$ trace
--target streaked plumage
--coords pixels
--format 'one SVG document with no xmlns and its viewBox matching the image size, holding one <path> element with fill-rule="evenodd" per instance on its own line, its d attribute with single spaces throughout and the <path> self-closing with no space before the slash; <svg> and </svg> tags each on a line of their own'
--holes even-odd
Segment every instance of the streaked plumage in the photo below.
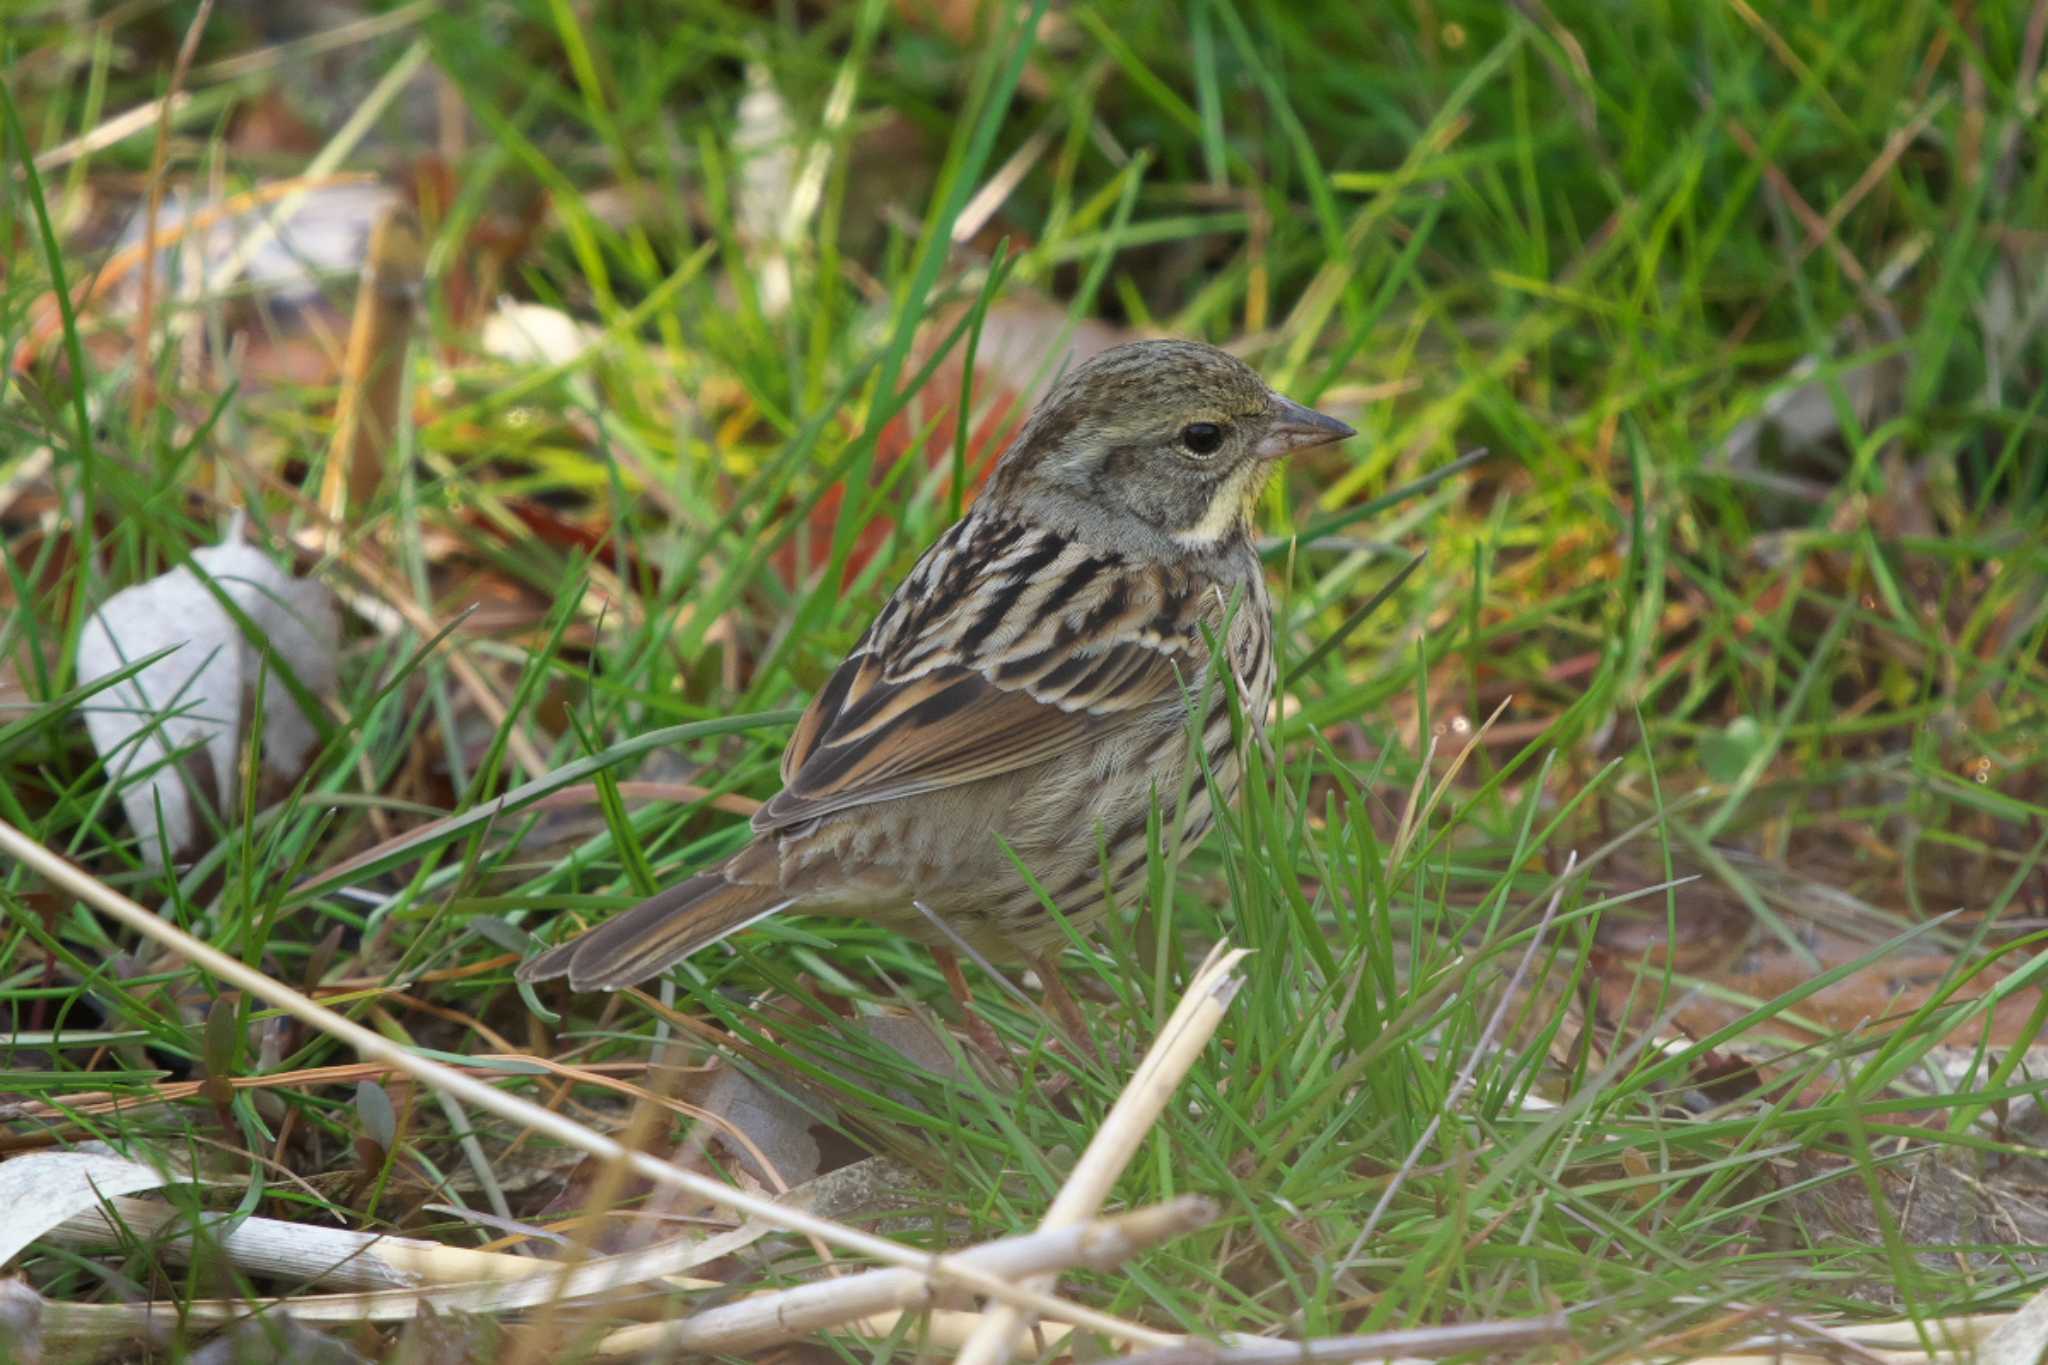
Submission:
<svg viewBox="0 0 2048 1365">
<path fill-rule="evenodd" d="M 1226 672 L 1246 723 L 1262 730 L 1273 687 L 1270 604 L 1249 533 L 1249 510 L 1273 461 L 1290 450 L 1344 438 L 1350 428 L 1273 394 L 1251 369 L 1220 351 L 1190 343 L 1146 342 L 1111 349 L 1079 367 L 1052 390 L 1002 459 L 983 498 L 927 551 L 802 717 L 782 759 L 783 790 L 753 816 L 754 841 L 734 857 L 526 964 L 524 980 L 566 975 L 576 989 L 611 988 L 642 980 L 745 925 L 784 908 L 866 917 L 942 947 L 946 941 L 910 903 L 920 900 L 976 949 L 999 961 L 1040 954 L 1064 937 L 1004 849 L 1005 842 L 1069 919 L 1085 925 L 1142 878 L 1153 792 L 1170 818 L 1191 754 L 1190 703 L 1205 717 L 1199 741 L 1222 798 L 1233 796 L 1241 773 L 1229 704 L 1216 679 Z M 1181 814 L 1189 846 L 1212 824 L 1212 790 L 1197 776 Z M 1225 657 L 1212 672 L 1208 639 L 1222 643 Z"/>
</svg>

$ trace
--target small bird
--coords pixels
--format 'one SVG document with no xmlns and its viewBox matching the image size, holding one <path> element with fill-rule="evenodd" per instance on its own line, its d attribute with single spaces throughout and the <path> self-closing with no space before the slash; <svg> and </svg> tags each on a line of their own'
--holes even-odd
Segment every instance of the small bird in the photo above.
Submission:
<svg viewBox="0 0 2048 1365">
<path fill-rule="evenodd" d="M 1270 603 L 1251 534 L 1251 508 L 1280 457 L 1353 436 L 1350 426 L 1275 393 L 1246 363 L 1204 344 L 1144 340 L 1112 348 L 1073 368 L 1035 409 L 967 514 L 927 550 L 802 716 L 780 762 L 783 790 L 752 816 L 753 841 L 733 856 L 523 965 L 525 982 L 566 976 L 573 989 L 616 989 L 651 977 L 726 936 L 784 908 L 868 919 L 931 945 L 960 993 L 955 941 L 992 960 L 1040 964 L 1065 936 L 1018 863 L 1076 928 L 1084 928 L 1143 879 L 1153 800 L 1189 848 L 1210 829 L 1214 800 L 1232 800 L 1242 775 L 1229 704 L 1217 690 L 1226 673 L 1245 724 L 1261 739 L 1274 685 Z M 1202 761 L 1213 784 L 1197 773 L 1181 803 L 1188 762 Z"/>
</svg>

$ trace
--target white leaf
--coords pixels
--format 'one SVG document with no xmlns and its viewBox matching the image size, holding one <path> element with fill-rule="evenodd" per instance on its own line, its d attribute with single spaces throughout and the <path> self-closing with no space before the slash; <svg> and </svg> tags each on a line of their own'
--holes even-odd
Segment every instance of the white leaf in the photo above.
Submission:
<svg viewBox="0 0 2048 1365">
<path fill-rule="evenodd" d="M 153 1168 L 109 1154 L 77 1151 L 52 1151 L 27 1154 L 0 1163 L 0 1205 L 8 1214 L 0 1223 L 0 1265 L 5 1265 L 36 1239 L 71 1217 L 99 1206 L 103 1199 L 158 1188 L 170 1178 Z"/>
<path fill-rule="evenodd" d="M 1809 355 L 1787 373 L 1788 385 L 1769 395 L 1758 415 L 1739 423 L 1722 443 L 1719 459 L 1736 468 L 1753 469 L 1760 459 L 1767 435 L 1775 430 L 1780 450 L 1789 453 L 1801 452 L 1842 435 L 1841 413 L 1836 403 L 1837 387 L 1859 422 L 1869 429 L 1882 405 L 1897 393 L 1895 367 L 1881 361 L 1856 360 L 1835 367 L 1831 379 L 1822 373 L 1827 362 L 1820 355 Z"/>
<path fill-rule="evenodd" d="M 481 347 L 486 354 L 510 364 L 549 366 L 564 365 L 574 360 L 598 340 L 596 330 L 560 311 L 543 305 L 503 299 L 481 327 Z"/>
<path fill-rule="evenodd" d="M 24 1280 L 16 1278 L 0 1279 L 0 1360 L 10 1360 L 22 1365 L 39 1365 L 43 1359 L 41 1326 L 44 1309 L 43 1297 Z"/>
<path fill-rule="evenodd" d="M 345 182 L 304 188 L 278 202 L 257 203 L 237 213 L 218 213 L 219 205 L 173 190 L 161 204 L 158 216 L 159 239 L 174 238 L 158 260 L 160 285 L 174 296 L 195 299 L 242 282 L 287 303 L 317 299 L 323 281 L 335 275 L 355 273 L 365 259 L 372 227 L 385 210 L 399 199 L 396 192 L 382 184 Z M 140 292 L 140 271 L 133 272 L 109 301 L 116 310 L 134 308 Z M 115 245 L 119 248 L 139 248 L 146 232 L 146 213 L 138 212 Z M 191 217 L 195 225 L 181 235 L 176 232 Z"/>
<path fill-rule="evenodd" d="M 2032 1298 L 2015 1313 L 2005 1319 L 1978 1348 L 1975 1359 L 1983 1365 L 2037 1365 L 2048 1351 L 2048 1291 Z"/>
<path fill-rule="evenodd" d="M 96 750 L 106 762 L 148 864 L 156 866 L 160 832 L 174 853 L 191 848 L 203 822 L 193 803 L 193 784 L 222 810 L 233 810 L 237 797 L 237 761 L 247 716 L 262 705 L 264 775 L 286 783 L 299 775 L 319 736 L 285 684 L 199 576 L 184 566 L 111 597 L 85 625 L 78 650 L 80 681 L 94 682 L 162 649 L 174 651 L 91 699 L 85 718 Z M 339 616 L 331 593 L 321 584 L 291 578 L 259 550 L 241 541 L 239 520 L 222 545 L 194 552 L 192 559 L 246 615 L 274 653 L 313 696 L 328 696 L 336 689 Z M 265 678 L 260 701 L 252 695 L 259 677 Z"/>
</svg>

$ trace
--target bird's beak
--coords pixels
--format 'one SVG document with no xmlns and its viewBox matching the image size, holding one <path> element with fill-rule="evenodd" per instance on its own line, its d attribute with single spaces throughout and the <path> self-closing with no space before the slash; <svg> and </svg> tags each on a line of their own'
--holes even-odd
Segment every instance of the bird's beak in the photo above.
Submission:
<svg viewBox="0 0 2048 1365">
<path fill-rule="evenodd" d="M 1349 425 L 1282 396 L 1275 394 L 1270 425 L 1254 446 L 1254 454 L 1261 459 L 1277 459 L 1298 450 L 1342 441 L 1356 434 Z"/>
</svg>

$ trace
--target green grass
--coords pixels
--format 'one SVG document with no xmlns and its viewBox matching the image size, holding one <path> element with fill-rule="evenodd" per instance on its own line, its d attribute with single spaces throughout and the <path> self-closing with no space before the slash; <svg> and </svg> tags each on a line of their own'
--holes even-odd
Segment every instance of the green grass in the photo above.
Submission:
<svg viewBox="0 0 2048 1365">
<path fill-rule="evenodd" d="M 1289 394 L 1343 411 L 1362 437 L 1291 467 L 1266 506 L 1288 711 L 1278 757 L 1202 850 L 1156 860 L 1150 896 L 1065 957 L 1105 1060 L 1075 1061 L 1040 1010 L 976 976 L 981 1011 L 1019 1054 L 1018 1075 L 933 1077 L 834 1014 L 951 1011 L 928 955 L 871 927 L 783 918 L 685 966 L 663 998 L 729 1038 L 741 1066 L 916 1173 L 914 1235 L 960 1244 L 1033 1226 L 1211 942 L 1255 949 L 1227 1022 L 1116 1192 L 1124 1206 L 1195 1191 L 1221 1200 L 1222 1219 L 1115 1274 L 1071 1278 L 1090 1302 L 1172 1329 L 1312 1336 L 1569 1309 L 1586 1356 L 1703 1350 L 1756 1329 L 1753 1311 L 1927 1318 L 2016 1307 L 2045 1274 L 2025 1240 L 1931 1242 L 1889 1171 L 2036 1171 L 2048 1145 L 2013 1106 L 2032 1097 L 2048 873 L 2048 346 L 2034 323 L 2048 194 L 2024 4 L 1866 6 L 1074 4 L 1030 46 L 1031 10 L 992 5 L 976 34 L 949 34 L 917 5 L 588 7 L 530 2 L 413 17 L 348 53 L 354 86 L 220 65 L 260 40 L 216 15 L 168 149 L 172 174 L 242 188 L 314 160 L 238 153 L 223 114 L 278 77 L 328 127 L 363 109 L 368 139 L 330 147 L 347 168 L 393 167 L 435 132 L 382 77 L 417 50 L 465 113 L 467 144 L 427 222 L 432 254 L 394 471 L 310 571 L 349 594 L 341 684 L 317 761 L 288 793 L 248 802 L 177 875 L 149 871 L 84 735 L 72 657 L 91 608 L 217 540 L 228 505 L 246 505 L 265 546 L 316 529 L 334 389 L 192 380 L 158 347 L 159 406 L 132 420 L 137 355 L 102 308 L 83 307 L 0 394 L 6 610 L 0 623 L 0 816 L 212 942 L 427 1049 L 638 1063 L 680 1026 L 632 999 L 522 996 L 507 952 L 613 910 L 744 839 L 711 796 L 768 796 L 792 715 L 951 516 L 955 445 L 886 467 L 884 433 L 932 422 L 911 400 L 950 351 L 989 350 L 1007 303 L 1043 295 L 1080 320 L 1235 343 Z M 35 1099 L 350 1061 L 0 868 L 0 1090 Z M 440 1107 L 414 1101 L 370 1170 L 356 1145 L 380 1112 L 339 1086 L 288 1085 L 77 1120 L 65 1133 L 204 1159 L 250 1187 L 241 1208 L 481 1246 L 494 1231 L 419 1206 L 460 1204 L 550 1220 L 529 1143 L 478 1115 L 465 1153 Z M 33 3 L 9 21 L 0 355 L 19 355 L 51 283 L 93 277 L 115 194 L 147 175 L 150 131 L 35 174 L 28 159 L 159 93 L 191 5 L 143 6 L 94 31 Z M 736 206 L 747 63 L 765 70 L 820 177 L 778 311 Z M 487 360 L 462 292 L 484 272 L 478 227 L 531 232 L 493 287 L 584 318 L 604 343 L 554 367 Z M 1633 964 L 1602 935 L 1664 921 L 1682 943 L 1712 932 L 1801 968 L 1802 985 L 1752 998 L 1728 974 Z M 52 1300 L 201 1294 L 147 1262 L 37 1250 L 25 1269 Z M 1834 1020 L 1825 992 L 1911 951 L 1942 965 L 1862 1020 Z M 1033 138 L 1043 144 L 990 224 L 956 246 L 962 209 Z M 534 505 L 603 529 L 598 555 L 517 528 Z M 596 782 L 583 806 L 481 809 L 510 790 Z M 1363 517 L 1346 514 L 1483 446 L 1491 457 Z M 636 777 L 705 788 L 698 802 L 629 801 L 613 783 Z M 1800 389 L 1819 434 L 1746 429 Z M 1703 991 L 1723 1000 L 1725 1027 L 1682 1032 Z M 815 1254 L 791 1242 L 766 1272 L 799 1279 Z M 1372 612 L 1359 611 L 1421 549 L 1429 559 Z M 1507 697 L 1496 728 L 1453 773 L 1450 761 Z M 164 314 L 224 327 L 225 301 Z M 1861 945 L 1821 960 L 1814 925 Z M 624 1120 L 586 1087 L 580 1112 Z"/>
</svg>

